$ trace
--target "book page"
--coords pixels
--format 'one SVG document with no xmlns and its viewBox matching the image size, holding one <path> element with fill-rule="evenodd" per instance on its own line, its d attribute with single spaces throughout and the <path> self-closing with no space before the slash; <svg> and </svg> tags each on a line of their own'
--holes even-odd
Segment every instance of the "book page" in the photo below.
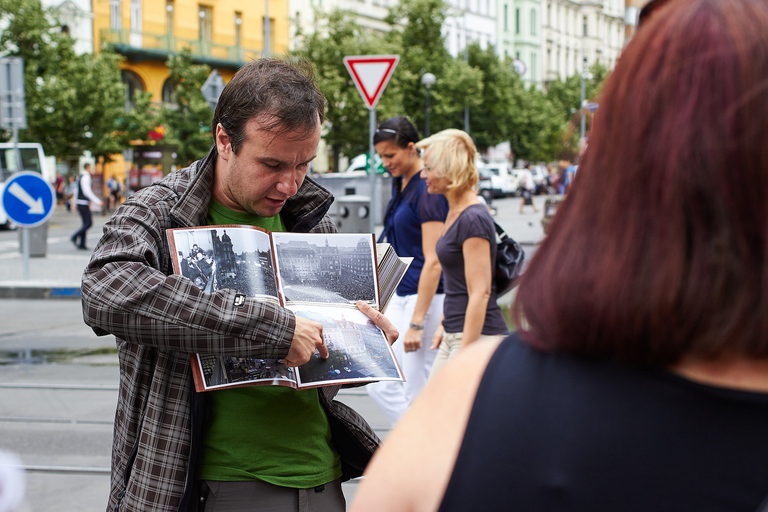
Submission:
<svg viewBox="0 0 768 512">
<path fill-rule="evenodd" d="M 354 308 L 357 301 L 361 300 L 378 309 L 379 303 L 379 295 L 373 234 L 349 234 L 343 233 L 325 234 L 273 232 L 272 236 L 279 292 L 286 306 L 301 304 L 331 305 L 339 307 Z"/>
<path fill-rule="evenodd" d="M 290 308 L 295 314 L 323 324 L 323 334 L 329 353 L 329 359 L 321 359 L 317 351 L 308 363 L 298 367 L 297 381 L 300 387 L 309 387 L 333 384 L 358 383 L 388 380 L 403 381 L 403 376 L 390 346 L 383 333 L 370 319 L 357 309 L 351 310 L 336 308 L 304 306 Z"/>
<path fill-rule="evenodd" d="M 183 228 L 168 230 L 175 272 L 189 278 L 202 290 L 209 294 L 221 289 L 231 289 L 249 296 L 279 302 L 269 234 L 257 228 L 246 226 L 208 226 L 193 228 Z"/>
<path fill-rule="evenodd" d="M 192 354 L 192 364 L 196 389 L 202 391 L 253 385 L 279 385 L 297 388 L 295 369 L 285 366 L 281 360 L 237 357 L 231 356 L 220 356 L 212 354 Z M 199 369 L 200 375 L 196 374 Z"/>
</svg>

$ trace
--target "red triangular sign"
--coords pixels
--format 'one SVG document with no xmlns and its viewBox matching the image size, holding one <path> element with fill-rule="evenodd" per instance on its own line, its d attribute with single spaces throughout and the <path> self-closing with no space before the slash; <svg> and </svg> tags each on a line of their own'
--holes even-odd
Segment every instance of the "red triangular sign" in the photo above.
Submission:
<svg viewBox="0 0 768 512">
<path fill-rule="evenodd" d="M 347 56 L 342 59 L 364 101 L 368 109 L 374 109 L 382 94 L 399 61 L 399 55 L 375 55 L 373 56 Z"/>
</svg>

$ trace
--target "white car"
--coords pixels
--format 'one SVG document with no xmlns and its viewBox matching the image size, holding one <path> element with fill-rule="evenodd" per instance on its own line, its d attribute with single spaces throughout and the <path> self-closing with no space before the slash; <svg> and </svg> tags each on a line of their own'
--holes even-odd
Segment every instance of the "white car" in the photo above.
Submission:
<svg viewBox="0 0 768 512">
<path fill-rule="evenodd" d="M 487 163 L 479 164 L 478 167 L 481 173 L 489 177 L 491 182 L 491 189 L 495 195 L 503 197 L 513 195 L 517 188 L 517 181 L 509 164 L 504 162 L 497 163 Z"/>
</svg>

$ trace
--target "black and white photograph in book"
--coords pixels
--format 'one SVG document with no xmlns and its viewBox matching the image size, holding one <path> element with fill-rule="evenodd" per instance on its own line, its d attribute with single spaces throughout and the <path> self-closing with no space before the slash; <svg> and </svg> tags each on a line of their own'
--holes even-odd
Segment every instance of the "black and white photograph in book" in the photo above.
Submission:
<svg viewBox="0 0 768 512">
<path fill-rule="evenodd" d="M 299 379 L 302 385 L 327 381 L 343 381 L 347 379 L 355 379 L 359 381 L 402 380 L 402 376 L 389 344 L 379 328 L 359 310 L 342 310 L 319 307 L 305 307 L 299 310 L 290 307 L 297 315 L 323 324 L 323 334 L 330 356 L 326 359 L 321 359 L 317 351 L 307 364 L 298 367 Z"/>
<path fill-rule="evenodd" d="M 171 230 L 181 274 L 189 278 L 202 290 L 208 293 L 221 289 L 231 289 L 252 296 L 269 296 L 277 299 L 277 292 L 272 261 L 269 235 L 251 228 L 242 228 L 235 226 L 217 226 L 213 228 L 196 228 Z"/>
<path fill-rule="evenodd" d="M 271 233 L 275 248 L 277 269 L 280 277 L 280 286 L 286 303 L 321 303 L 354 305 L 357 300 L 362 300 L 374 306 L 378 306 L 378 292 L 375 274 L 376 269 L 373 236 L 369 234 L 335 234 L 331 236 L 320 234 Z"/>
<path fill-rule="evenodd" d="M 201 369 L 206 388 L 213 388 L 241 383 L 256 383 L 283 384 L 288 385 L 295 380 L 295 374 L 293 369 L 288 367 L 279 360 L 235 357 L 231 356 L 221 356 L 210 354 L 198 354 Z"/>
</svg>

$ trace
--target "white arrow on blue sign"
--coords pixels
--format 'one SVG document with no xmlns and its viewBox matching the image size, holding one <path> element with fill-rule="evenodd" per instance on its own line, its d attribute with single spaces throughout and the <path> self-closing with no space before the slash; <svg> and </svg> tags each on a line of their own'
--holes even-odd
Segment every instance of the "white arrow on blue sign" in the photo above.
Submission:
<svg viewBox="0 0 768 512">
<path fill-rule="evenodd" d="M 33 227 L 42 224 L 52 215 L 55 202 L 55 192 L 52 186 L 37 173 L 29 172 L 22 172 L 13 175 L 5 184 L 2 194 L 2 206 L 10 220 L 22 227 Z"/>
</svg>

